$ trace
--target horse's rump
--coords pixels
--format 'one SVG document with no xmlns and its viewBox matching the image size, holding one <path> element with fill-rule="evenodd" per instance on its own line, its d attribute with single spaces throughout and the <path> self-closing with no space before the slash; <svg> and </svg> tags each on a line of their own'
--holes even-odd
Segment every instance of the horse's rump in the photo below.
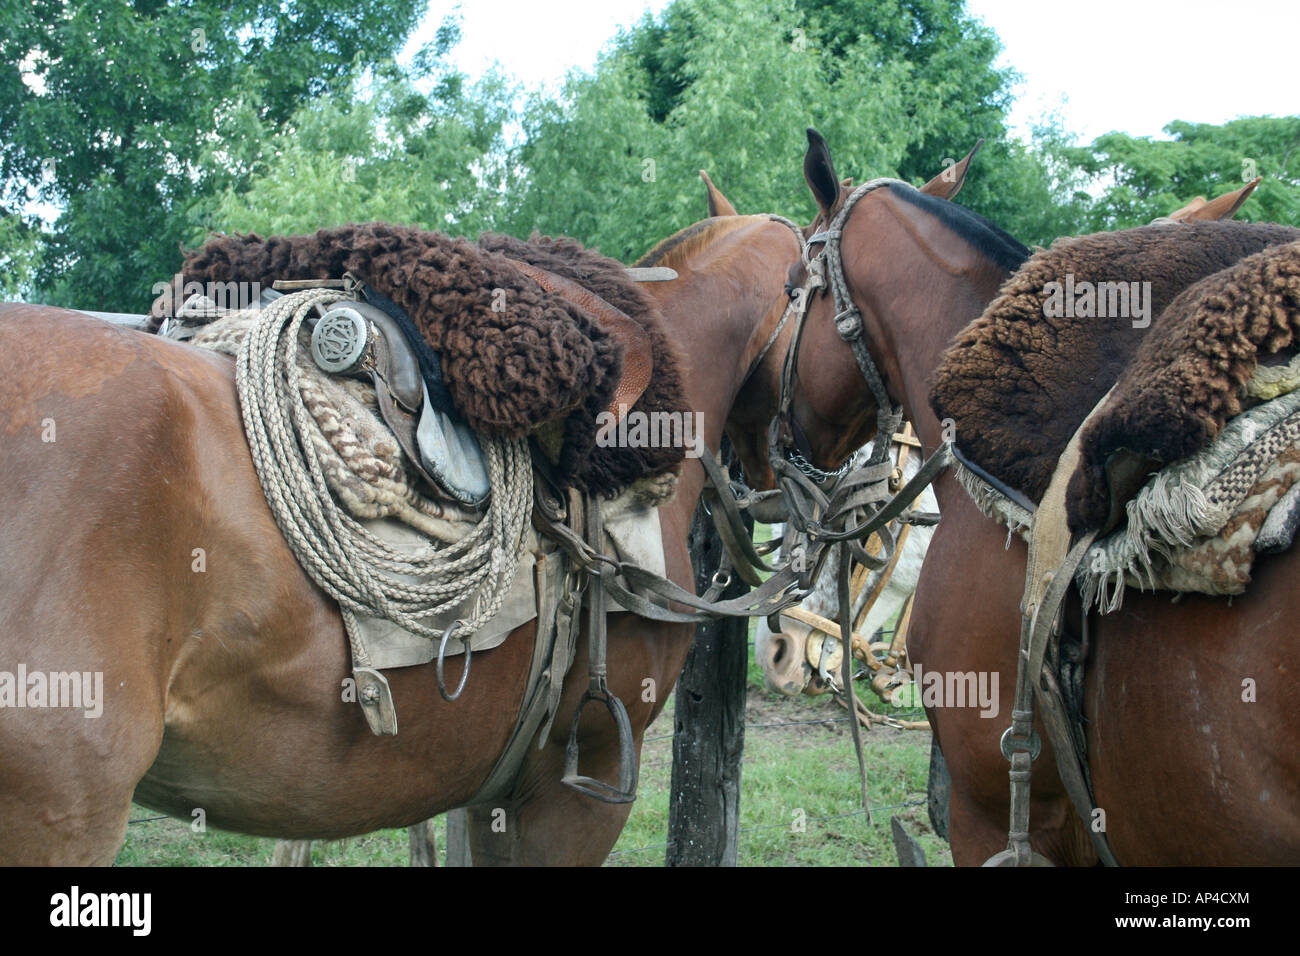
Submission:
<svg viewBox="0 0 1300 956">
<path fill-rule="evenodd" d="M 474 429 L 492 436 L 519 437 L 547 425 L 561 433 L 555 452 L 557 481 L 597 493 L 612 494 L 636 480 L 675 470 L 685 454 L 683 447 L 597 447 L 597 416 L 609 405 L 622 373 L 623 354 L 618 343 L 577 306 L 541 288 L 508 261 L 507 255 L 578 282 L 640 323 L 651 340 L 655 376 L 633 408 L 648 416 L 687 413 L 676 358 L 652 299 L 624 274 L 623 266 L 569 240 L 534 236 L 528 243 L 505 236 L 486 235 L 477 243 L 407 227 L 373 223 L 320 230 L 309 236 L 260 237 L 254 234 L 215 237 L 187 255 L 184 278 L 211 282 L 257 282 L 267 286 L 276 280 L 339 278 L 349 271 L 406 310 L 430 346 L 441 354 L 444 377 L 456 406 Z"/>
<path fill-rule="evenodd" d="M 1040 250 L 1004 284 L 997 299 L 954 339 L 934 377 L 929 400 L 940 419 L 951 418 L 956 425 L 956 442 L 966 458 L 1034 501 L 1040 500 L 1069 440 L 1091 410 L 1123 373 L 1151 329 L 1164 320 L 1144 322 L 1129 307 L 1117 315 L 1096 307 L 1112 284 L 1151 283 L 1138 288 L 1148 320 L 1162 315 L 1178 295 L 1194 283 L 1268 247 L 1300 240 L 1300 230 L 1269 224 L 1205 222 L 1174 229 L 1147 227 L 1059 240 L 1048 250 Z M 1061 302 L 1062 291 L 1087 288 L 1095 294 L 1088 315 L 1063 314 L 1048 305 Z M 1172 419 L 1166 427 L 1181 427 Z"/>
</svg>

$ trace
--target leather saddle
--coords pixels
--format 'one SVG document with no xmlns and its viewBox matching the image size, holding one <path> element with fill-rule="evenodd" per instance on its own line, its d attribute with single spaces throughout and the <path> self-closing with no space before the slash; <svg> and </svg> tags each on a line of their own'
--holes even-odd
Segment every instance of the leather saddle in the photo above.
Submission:
<svg viewBox="0 0 1300 956">
<path fill-rule="evenodd" d="M 374 382 L 380 413 L 414 468 L 431 488 L 470 508 L 480 508 L 490 495 L 490 481 L 477 435 L 460 416 L 442 379 L 440 358 L 425 342 L 403 308 L 350 275 L 343 284 L 357 291 L 366 301 L 344 301 L 321 308 L 312 333 L 312 355 L 317 365 L 330 374 L 367 374 Z M 512 264 L 542 288 L 567 300 L 623 347 L 623 371 L 608 409 L 617 421 L 636 403 L 654 374 L 652 350 L 648 333 L 629 316 L 576 282 L 513 258 Z M 275 289 L 301 288 L 311 282 L 276 282 Z"/>
</svg>

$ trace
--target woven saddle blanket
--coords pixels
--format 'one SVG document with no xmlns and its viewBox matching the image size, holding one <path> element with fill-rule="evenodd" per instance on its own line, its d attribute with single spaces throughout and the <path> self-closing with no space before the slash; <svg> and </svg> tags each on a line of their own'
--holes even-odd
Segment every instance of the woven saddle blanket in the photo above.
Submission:
<svg viewBox="0 0 1300 956">
<path fill-rule="evenodd" d="M 1075 577 L 1086 604 L 1107 614 L 1121 607 L 1126 588 L 1236 596 L 1247 589 L 1256 555 L 1284 550 L 1290 546 L 1300 512 L 1300 360 L 1290 364 L 1285 377 L 1273 371 L 1257 380 L 1268 389 L 1290 389 L 1231 419 L 1209 445 L 1197 453 L 1155 473 L 1125 506 L 1127 520 L 1119 529 L 1093 543 Z M 981 511 L 1027 541 L 1034 515 L 959 463 L 957 477 Z"/>
<path fill-rule="evenodd" d="M 299 390 L 312 422 L 307 434 L 331 492 L 340 504 L 378 538 L 415 561 L 435 548 L 463 540 L 474 528 L 477 518 L 451 502 L 425 496 L 402 449 L 381 419 L 373 385 L 364 380 L 332 376 L 319 369 L 310 356 L 310 332 L 301 329 L 294 360 L 301 375 Z M 632 482 L 618 497 L 601 502 L 607 547 L 614 556 L 662 575 L 666 569 L 657 506 L 674 494 L 676 475 L 671 472 Z M 562 587 L 562 562 L 551 558 L 557 547 L 530 529 L 517 557 L 518 565 L 510 590 L 496 615 L 464 641 L 454 635 L 447 643 L 446 656 L 463 654 L 467 643 L 474 652 L 500 645 L 512 631 L 538 616 L 539 590 Z M 349 634 L 355 657 L 378 669 L 426 664 L 437 656 L 437 644 L 384 618 L 358 612 Z M 189 344 L 234 356 L 259 318 L 256 310 L 227 314 L 198 328 Z M 471 598 L 425 622 L 442 629 L 469 615 Z"/>
</svg>

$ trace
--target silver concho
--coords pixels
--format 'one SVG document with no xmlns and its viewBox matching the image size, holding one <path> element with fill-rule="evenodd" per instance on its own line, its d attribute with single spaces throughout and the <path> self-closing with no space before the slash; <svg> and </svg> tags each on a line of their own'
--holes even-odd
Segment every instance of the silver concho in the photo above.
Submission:
<svg viewBox="0 0 1300 956">
<path fill-rule="evenodd" d="M 355 309 L 345 306 L 337 306 L 330 309 L 317 323 L 311 338 L 311 353 L 316 364 L 323 370 L 332 374 L 346 374 L 356 370 L 366 357 L 371 338 L 370 322 Z"/>
</svg>

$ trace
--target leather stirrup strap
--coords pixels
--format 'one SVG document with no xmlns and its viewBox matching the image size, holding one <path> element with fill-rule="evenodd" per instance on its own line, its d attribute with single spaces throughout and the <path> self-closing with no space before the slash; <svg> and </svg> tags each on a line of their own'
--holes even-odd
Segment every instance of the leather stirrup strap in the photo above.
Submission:
<svg viewBox="0 0 1300 956">
<path fill-rule="evenodd" d="M 565 754 L 563 784 L 587 796 L 612 804 L 631 803 L 637 798 L 638 764 L 630 718 L 622 701 L 609 690 L 607 678 L 607 636 L 606 589 L 601 586 L 601 580 L 612 572 L 608 566 L 598 568 L 590 564 L 585 570 L 591 579 L 585 591 L 588 604 L 588 655 L 589 687 L 575 710 Z M 619 780 L 616 785 L 579 773 L 578 730 L 583 709 L 594 700 L 604 704 L 618 731 Z M 599 496 L 590 493 L 586 500 L 586 528 L 589 546 L 603 551 L 604 535 Z"/>
<path fill-rule="evenodd" d="M 1035 698 L 1044 702 L 1044 724 L 1051 738 L 1059 775 L 1104 865 L 1118 865 L 1104 832 L 1093 828 L 1094 803 L 1087 777 L 1086 756 L 1079 751 L 1053 678 L 1044 679 L 1044 660 L 1049 643 L 1058 632 L 1060 615 L 1076 571 L 1099 532 L 1089 531 L 1071 544 L 1065 509 L 1066 489 L 1079 461 L 1081 438 L 1084 429 L 1110 397 L 1107 392 L 1076 431 L 1057 466 L 1033 519 L 1022 603 L 1020 648 L 1012 723 L 1001 739 L 1002 752 L 1011 763 L 1011 815 L 1008 848 L 987 861 L 986 866 L 1024 866 L 1048 862 L 1029 846 L 1029 799 L 1032 763 L 1042 746 L 1033 727 Z"/>
</svg>

